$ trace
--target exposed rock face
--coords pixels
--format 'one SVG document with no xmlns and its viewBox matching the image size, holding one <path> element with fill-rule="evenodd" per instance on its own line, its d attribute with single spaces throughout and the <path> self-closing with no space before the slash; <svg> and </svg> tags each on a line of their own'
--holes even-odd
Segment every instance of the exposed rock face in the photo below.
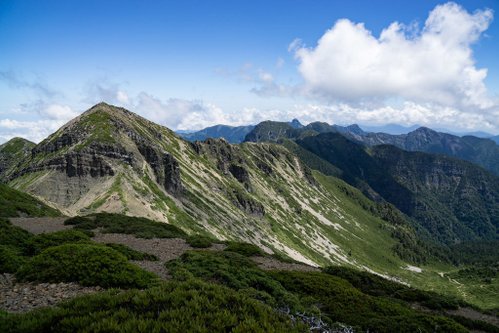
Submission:
<svg viewBox="0 0 499 333">
<path fill-rule="evenodd" d="M 253 199 L 245 193 L 236 191 L 234 194 L 235 199 L 233 202 L 235 206 L 249 214 L 259 217 L 263 217 L 265 214 L 265 210 L 262 204 L 257 201 Z"/>
<path fill-rule="evenodd" d="M 250 179 L 248 171 L 242 166 L 241 165 L 231 164 L 229 168 L 230 173 L 241 183 L 245 184 L 249 184 Z"/>
<path fill-rule="evenodd" d="M 67 154 L 62 162 L 60 158 L 59 160 L 61 162 L 56 168 L 66 173 L 68 177 L 84 177 L 88 175 L 92 177 L 96 177 L 113 176 L 114 172 L 112 168 L 99 156 L 95 155 L 71 154 Z"/>
<path fill-rule="evenodd" d="M 170 193 L 177 196 L 181 195 L 183 188 L 181 179 L 180 174 L 180 169 L 179 164 L 175 158 L 170 154 L 166 153 L 163 157 L 164 173 L 165 177 L 164 178 L 164 188 Z"/>
<path fill-rule="evenodd" d="M 171 154 L 165 153 L 160 159 L 160 155 L 152 146 L 146 145 L 139 145 L 138 148 L 140 152 L 144 157 L 148 164 L 150 165 L 154 172 L 158 183 L 162 184 L 166 191 L 175 196 L 179 196 L 182 194 L 183 188 L 180 172 L 180 167 L 178 162 Z"/>
</svg>

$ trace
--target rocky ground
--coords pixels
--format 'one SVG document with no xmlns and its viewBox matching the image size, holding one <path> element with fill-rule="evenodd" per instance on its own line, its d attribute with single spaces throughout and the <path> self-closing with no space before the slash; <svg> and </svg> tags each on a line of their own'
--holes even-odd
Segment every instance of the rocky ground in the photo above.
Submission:
<svg viewBox="0 0 499 333">
<path fill-rule="evenodd" d="M 0 309 L 10 312 L 17 313 L 30 311 L 36 308 L 54 305 L 62 301 L 67 300 L 80 295 L 102 291 L 102 287 L 84 287 L 74 283 L 20 283 L 15 280 L 14 276 L 10 274 L 0 274 Z"/>
</svg>

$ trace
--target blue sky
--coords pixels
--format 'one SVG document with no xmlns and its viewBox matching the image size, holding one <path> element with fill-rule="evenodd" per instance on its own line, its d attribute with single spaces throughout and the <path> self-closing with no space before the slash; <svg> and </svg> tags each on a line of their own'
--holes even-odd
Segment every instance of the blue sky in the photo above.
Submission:
<svg viewBox="0 0 499 333">
<path fill-rule="evenodd" d="M 495 1 L 463 1 L 455 3 L 432 1 L 171 1 L 14 1 L 2 0 L 0 7 L 0 143 L 16 135 L 39 141 L 70 119 L 102 100 L 125 107 L 173 129 L 195 129 L 219 123 L 238 125 L 258 122 L 266 119 L 287 120 L 296 117 L 305 123 L 318 120 L 342 124 L 357 123 L 371 125 L 394 123 L 405 125 L 418 124 L 455 130 L 483 130 L 499 135 L 499 24 L 493 19 L 499 3 Z"/>
</svg>

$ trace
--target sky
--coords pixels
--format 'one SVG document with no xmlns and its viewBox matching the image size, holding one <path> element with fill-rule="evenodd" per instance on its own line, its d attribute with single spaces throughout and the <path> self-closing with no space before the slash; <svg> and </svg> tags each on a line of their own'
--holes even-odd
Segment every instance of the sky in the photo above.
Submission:
<svg viewBox="0 0 499 333">
<path fill-rule="evenodd" d="M 330 0 L 242 1 L 154 1 L 0 0 L 0 143 L 18 135 L 38 143 L 68 121 L 101 101 L 121 106 L 174 130 L 194 130 L 217 124 L 238 125 L 255 124 L 264 120 L 288 121 L 296 117 L 303 123 L 319 121 L 343 125 L 354 123 L 373 126 L 388 124 L 419 125 L 461 132 L 483 131 L 499 135 L 499 23 L 494 19 L 499 7 L 498 0 L 482 0 L 451 2 L 431 1 L 334 1 Z"/>
</svg>

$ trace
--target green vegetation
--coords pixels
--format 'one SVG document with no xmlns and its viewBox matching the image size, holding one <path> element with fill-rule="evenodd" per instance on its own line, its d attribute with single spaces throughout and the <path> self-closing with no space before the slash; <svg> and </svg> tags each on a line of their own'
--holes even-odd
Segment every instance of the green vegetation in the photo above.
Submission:
<svg viewBox="0 0 499 333">
<path fill-rule="evenodd" d="M 143 288 L 149 286 L 155 279 L 154 275 L 128 263 L 126 257 L 113 249 L 101 245 L 81 244 L 67 244 L 48 248 L 34 257 L 16 273 L 16 277 L 23 281 L 64 282 L 77 282 L 83 285 L 92 286 L 134 288 Z"/>
<path fill-rule="evenodd" d="M 109 247 L 125 256 L 128 260 L 133 260 L 140 261 L 144 260 L 151 261 L 158 261 L 159 259 L 154 255 L 147 253 L 146 253 L 132 249 L 125 245 L 121 244 L 110 243 L 106 243 L 106 246 Z"/>
<path fill-rule="evenodd" d="M 226 251 L 234 252 L 242 255 L 247 257 L 256 256 L 264 256 L 265 254 L 259 247 L 253 244 L 236 242 L 229 242 L 225 250 Z"/>
<path fill-rule="evenodd" d="M 25 249 L 25 254 L 30 256 L 37 255 L 45 249 L 55 246 L 71 243 L 90 243 L 90 236 L 84 232 L 78 230 L 70 229 L 51 233 L 45 233 L 34 236 L 29 239 L 26 244 Z"/>
<path fill-rule="evenodd" d="M 39 200 L 25 193 L 13 189 L 6 185 L 0 183 L 0 217 L 7 217 L 30 216 L 34 217 L 37 216 L 60 216 L 61 214 L 59 211 L 46 205 Z"/>
<path fill-rule="evenodd" d="M 372 296 L 403 300 L 410 303 L 416 302 L 428 308 L 435 310 L 454 310 L 461 306 L 471 306 L 468 304 L 455 298 L 449 296 L 445 296 L 431 292 L 424 291 L 413 288 L 394 282 L 388 280 L 372 274 L 355 270 L 350 268 L 335 266 L 331 266 L 324 269 L 325 273 L 339 277 L 347 281 L 364 293 Z"/>
<path fill-rule="evenodd" d="M 414 310 L 410 305 L 413 298 L 409 297 L 409 289 L 417 295 L 417 291 L 377 277 L 367 273 L 363 274 L 353 271 L 346 271 L 353 280 L 358 279 L 368 281 L 371 286 L 361 289 L 341 277 L 332 275 L 332 269 L 329 273 L 313 272 L 264 272 L 245 256 L 232 252 L 189 251 L 179 259 L 167 264 L 175 279 L 184 279 L 199 278 L 209 282 L 215 282 L 229 287 L 243 294 L 259 300 L 277 309 L 288 309 L 291 314 L 301 313 L 308 317 L 319 317 L 331 327 L 341 323 L 354 327 L 357 331 L 394 332 L 433 332 L 436 326 L 440 332 L 466 332 L 466 329 L 455 321 L 446 317 Z M 443 308 L 454 308 L 439 298 L 435 302 Z M 439 295 L 425 293 L 429 300 Z"/>
<path fill-rule="evenodd" d="M 184 238 L 188 235 L 184 231 L 172 225 L 159 222 L 155 222 L 146 218 L 138 217 L 134 217 L 116 214 L 100 213 L 87 217 L 77 217 L 71 218 L 65 221 L 65 225 L 74 225 L 76 229 L 93 230 L 97 228 L 101 228 L 101 232 L 106 233 L 114 233 L 131 234 L 141 238 Z"/>
<path fill-rule="evenodd" d="M 0 273 L 14 273 L 26 262 L 26 258 L 22 254 L 20 250 L 13 246 L 4 245 L 0 244 Z"/>
<path fill-rule="evenodd" d="M 191 246 L 195 248 L 208 248 L 212 246 L 213 242 L 214 241 L 210 238 L 202 235 L 192 235 L 186 238 L 186 242 Z"/>
<path fill-rule="evenodd" d="M 21 315 L 9 315 L 0 321 L 0 331 L 7 333 L 14 332 L 71 332 L 80 331 L 103 332 L 190 332 L 197 333 L 226 332 L 240 333 L 247 332 L 280 332 L 289 333 L 306 331 L 303 325 L 293 325 L 285 315 L 278 313 L 268 306 L 247 296 L 225 287 L 193 280 L 183 282 L 171 282 L 143 291 L 134 290 L 125 292 L 110 291 L 105 293 L 81 297 L 56 308 L 49 308 Z"/>
</svg>

